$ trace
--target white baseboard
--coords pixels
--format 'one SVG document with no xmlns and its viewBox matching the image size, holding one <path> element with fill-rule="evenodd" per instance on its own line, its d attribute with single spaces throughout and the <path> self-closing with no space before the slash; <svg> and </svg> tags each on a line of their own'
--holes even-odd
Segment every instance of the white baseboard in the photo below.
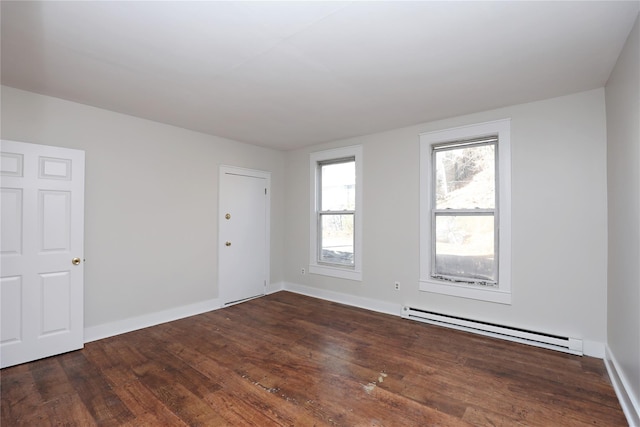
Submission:
<svg viewBox="0 0 640 427">
<path fill-rule="evenodd" d="M 217 298 L 209 300 L 156 312 L 90 327 L 84 328 L 84 342 L 86 343 L 129 332 L 195 315 L 200 314 L 221 308 L 221 303 Z"/>
<path fill-rule="evenodd" d="M 128 332 L 211 311 L 222 307 L 221 301 L 217 298 L 205 301 L 161 311 L 86 328 L 84 330 L 84 342 L 90 342 Z M 402 304 L 385 302 L 369 298 L 356 296 L 307 286 L 289 282 L 275 282 L 267 285 L 265 294 L 270 294 L 285 290 L 301 294 L 340 303 L 382 313 L 401 316 Z M 583 351 L 585 355 L 600 358 L 605 358 L 605 344 L 585 340 Z"/>
<path fill-rule="evenodd" d="M 402 308 L 402 304 L 390 303 L 364 297 L 360 297 L 333 291 L 330 291 L 289 282 L 282 282 L 280 290 L 285 290 L 301 294 L 331 301 L 392 315 L 401 316 Z M 605 344 L 595 341 L 583 340 L 583 355 L 604 359 L 605 354 Z"/>
<path fill-rule="evenodd" d="M 300 294 L 357 307 L 381 313 L 394 315 L 399 317 L 401 313 L 402 305 L 400 304 L 385 302 L 378 300 L 362 297 L 306 286 L 288 282 L 283 282 L 283 290 L 285 290 Z"/>
<path fill-rule="evenodd" d="M 86 343 L 133 331 L 195 315 L 218 309 L 224 307 L 220 299 L 212 299 L 201 302 L 143 315 L 86 328 L 84 330 L 84 342 Z M 284 286 L 284 282 L 271 283 L 266 286 L 265 293 L 270 294 L 283 290 Z"/>
<path fill-rule="evenodd" d="M 266 294 L 268 295 L 279 291 L 284 290 L 284 282 L 277 282 L 275 283 L 271 283 L 267 285 L 266 290 Z"/>
<path fill-rule="evenodd" d="M 636 396 L 625 373 L 621 368 L 610 348 L 607 345 L 605 355 L 604 362 L 613 386 L 624 413 L 630 426 L 640 426 L 640 403 L 639 396 Z"/>
<path fill-rule="evenodd" d="M 587 356 L 595 357 L 600 359 L 604 359 L 605 355 L 605 344 L 600 342 L 585 340 L 583 340 L 583 354 Z"/>
</svg>

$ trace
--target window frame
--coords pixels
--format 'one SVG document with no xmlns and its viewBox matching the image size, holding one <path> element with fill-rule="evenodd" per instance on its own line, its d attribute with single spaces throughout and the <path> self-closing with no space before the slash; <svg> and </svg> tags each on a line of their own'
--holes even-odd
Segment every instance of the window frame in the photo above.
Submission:
<svg viewBox="0 0 640 427">
<path fill-rule="evenodd" d="M 310 242 L 309 273 L 322 275 L 358 281 L 362 280 L 362 174 L 362 145 L 351 146 L 310 153 Z M 319 257 L 320 253 L 319 245 L 321 241 L 320 233 L 322 232 L 320 225 L 321 217 L 327 213 L 319 210 L 320 206 L 321 188 L 320 165 L 346 159 L 354 159 L 355 165 L 355 210 L 344 210 L 345 214 L 353 215 L 354 227 L 354 261 L 353 266 L 321 262 Z M 332 214 L 342 214 L 342 211 L 336 211 Z"/>
<path fill-rule="evenodd" d="M 422 291 L 511 305 L 511 164 L 510 119 L 495 121 L 424 133 L 420 134 L 420 270 L 419 289 Z M 494 226 L 497 233 L 495 250 L 498 255 L 495 266 L 498 270 L 497 281 L 494 286 L 487 286 L 471 281 L 459 282 L 432 277 L 435 259 L 435 198 L 433 182 L 434 166 L 433 146 L 441 146 L 460 141 L 473 140 L 497 135 L 496 151 L 496 203 L 494 207 Z"/>
</svg>

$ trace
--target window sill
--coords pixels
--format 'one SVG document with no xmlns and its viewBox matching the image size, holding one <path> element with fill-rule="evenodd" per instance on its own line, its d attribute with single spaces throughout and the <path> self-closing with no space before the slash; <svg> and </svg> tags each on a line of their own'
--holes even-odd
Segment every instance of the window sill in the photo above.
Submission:
<svg viewBox="0 0 640 427">
<path fill-rule="evenodd" d="M 441 282 L 434 280 L 429 280 L 421 279 L 419 285 L 420 291 L 430 292 L 447 295 L 472 299 L 510 305 L 511 303 L 511 293 L 495 288 L 486 289 L 480 288 L 476 285 L 466 285 L 462 284 Z"/>
<path fill-rule="evenodd" d="M 321 265 L 313 264 L 309 266 L 309 273 L 322 275 L 346 279 L 358 281 L 362 281 L 362 275 L 361 271 L 355 271 L 357 270 Z"/>
</svg>

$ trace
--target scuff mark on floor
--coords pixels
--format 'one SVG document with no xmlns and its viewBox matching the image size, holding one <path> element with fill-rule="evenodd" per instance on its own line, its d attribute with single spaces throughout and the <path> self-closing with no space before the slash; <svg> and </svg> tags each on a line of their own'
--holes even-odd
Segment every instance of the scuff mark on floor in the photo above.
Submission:
<svg viewBox="0 0 640 427">
<path fill-rule="evenodd" d="M 377 384 L 372 382 L 362 386 L 367 394 L 371 394 L 371 392 L 375 389 L 376 385 Z"/>
<path fill-rule="evenodd" d="M 372 394 L 370 393 L 374 390 L 378 383 L 382 383 L 384 380 L 388 375 L 388 374 L 384 372 L 380 372 L 378 377 L 377 382 L 369 382 L 368 384 L 364 385 L 363 384 L 363 388 L 367 394 Z"/>
</svg>

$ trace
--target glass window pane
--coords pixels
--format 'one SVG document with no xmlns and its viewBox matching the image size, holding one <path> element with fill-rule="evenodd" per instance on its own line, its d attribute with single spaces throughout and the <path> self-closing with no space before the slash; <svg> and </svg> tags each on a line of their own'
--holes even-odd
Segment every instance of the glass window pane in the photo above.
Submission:
<svg viewBox="0 0 640 427">
<path fill-rule="evenodd" d="M 349 161 L 341 163 L 324 164 L 320 166 L 321 180 L 321 205 L 320 210 L 325 211 L 332 211 L 355 210 L 355 161 Z"/>
<path fill-rule="evenodd" d="M 353 214 L 321 214 L 320 253 L 320 262 L 350 266 L 354 266 L 354 218 Z"/>
<path fill-rule="evenodd" d="M 491 209 L 495 208 L 495 144 L 484 145 L 444 150 L 435 152 L 435 187 L 436 209 L 472 209 L 476 208 Z"/>
<path fill-rule="evenodd" d="M 494 222 L 494 215 L 470 216 L 436 215 L 435 232 L 436 236 L 435 255 L 435 275 L 455 276 L 465 278 L 495 281 Z"/>
</svg>

